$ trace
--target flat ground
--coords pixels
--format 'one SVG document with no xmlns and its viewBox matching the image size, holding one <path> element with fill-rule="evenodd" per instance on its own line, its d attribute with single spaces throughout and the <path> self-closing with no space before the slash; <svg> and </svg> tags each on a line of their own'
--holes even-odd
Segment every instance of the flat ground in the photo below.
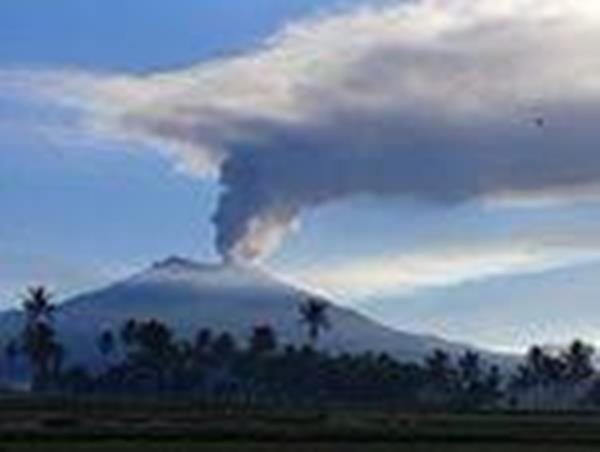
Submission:
<svg viewBox="0 0 600 452">
<path fill-rule="evenodd" d="M 115 451 L 132 452 L 136 451 L 153 452 L 185 452 L 197 450 L 215 452 L 344 452 L 508 452 L 598 452 L 598 446 L 571 446 L 567 445 L 553 446 L 544 445 L 494 444 L 484 444 L 476 443 L 464 445 L 460 444 L 421 444 L 375 443 L 353 444 L 340 442 L 334 443 L 309 443 L 297 445 L 290 443 L 274 443 L 264 444 L 248 442 L 218 443 L 187 442 L 171 443 L 161 443 L 110 441 L 101 443 L 95 442 L 72 442 L 7 444 L 0 447 L 0 451 L 7 452 L 78 452 Z"/>
<path fill-rule="evenodd" d="M 513 413 L 407 413 L 401 410 L 366 407 L 338 407 L 326 410 L 314 407 L 252 407 L 220 403 L 207 404 L 196 401 L 111 399 L 37 399 L 12 397 L 0 399 L 0 452 L 100 451 L 105 450 L 157 452 L 200 450 L 214 451 L 275 452 L 392 452 L 525 452 L 595 452 L 600 450 L 600 414 L 588 413 L 549 414 Z"/>
</svg>

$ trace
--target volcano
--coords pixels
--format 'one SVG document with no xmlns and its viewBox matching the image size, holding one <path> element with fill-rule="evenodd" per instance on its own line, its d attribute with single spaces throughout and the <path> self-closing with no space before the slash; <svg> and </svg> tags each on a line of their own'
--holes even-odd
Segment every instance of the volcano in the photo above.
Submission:
<svg viewBox="0 0 600 452">
<path fill-rule="evenodd" d="M 102 360 L 97 347 L 97 337 L 108 328 L 117 331 L 130 317 L 139 320 L 154 318 L 165 322 L 181 337 L 192 337 L 200 328 L 209 328 L 215 332 L 229 331 L 241 345 L 245 344 L 255 324 L 270 324 L 276 331 L 281 344 L 300 344 L 306 342 L 306 333 L 300 321 L 298 306 L 314 294 L 284 282 L 267 272 L 255 267 L 236 264 L 205 264 L 178 257 L 170 257 L 129 278 L 102 289 L 78 296 L 61 303 L 55 312 L 54 319 L 59 336 L 67 351 L 67 361 L 92 366 Z M 331 352 L 386 352 L 401 360 L 421 360 L 434 349 L 443 349 L 452 354 L 461 353 L 470 347 L 433 337 L 404 333 L 382 325 L 353 310 L 328 301 L 332 328 L 323 334 L 319 346 Z M 21 312 L 11 311 L 0 314 L 0 329 L 5 339 L 18 334 L 23 321 Z"/>
</svg>

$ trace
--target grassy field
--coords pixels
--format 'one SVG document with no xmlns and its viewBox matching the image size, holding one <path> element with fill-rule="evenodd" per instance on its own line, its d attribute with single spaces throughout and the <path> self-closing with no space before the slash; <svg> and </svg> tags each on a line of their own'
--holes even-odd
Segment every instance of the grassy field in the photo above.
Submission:
<svg viewBox="0 0 600 452">
<path fill-rule="evenodd" d="M 249 442 L 213 443 L 191 442 L 169 443 L 127 442 L 120 441 L 97 443 L 83 442 L 37 443 L 8 444 L 0 447 L 0 451 L 7 452 L 78 452 L 115 451 L 132 452 L 136 451 L 153 452 L 187 452 L 195 450 L 217 452 L 343 452 L 513 452 L 596 452 L 599 448 L 592 446 L 572 446 L 566 445 L 552 446 L 542 445 L 492 444 L 481 443 L 463 444 L 414 444 L 380 443 L 356 444 L 339 442 L 335 443 L 308 443 L 302 444 L 280 443 L 253 443 Z"/>
<path fill-rule="evenodd" d="M 600 416 L 589 414 L 470 413 L 406 413 L 398 410 L 361 407 L 336 407 L 325 411 L 311 407 L 286 408 L 209 405 L 192 401 L 115 399 L 111 400 L 77 399 L 32 399 L 6 398 L 0 401 L 0 451 L 85 451 L 106 450 L 159 452 L 196 450 L 262 452 L 332 452 L 339 451 L 476 452 L 525 451 L 588 452 L 600 450 Z"/>
</svg>

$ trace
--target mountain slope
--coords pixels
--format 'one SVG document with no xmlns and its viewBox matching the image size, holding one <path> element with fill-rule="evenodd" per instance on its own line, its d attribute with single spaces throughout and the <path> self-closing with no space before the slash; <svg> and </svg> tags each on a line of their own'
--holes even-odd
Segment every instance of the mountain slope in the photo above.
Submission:
<svg viewBox="0 0 600 452">
<path fill-rule="evenodd" d="M 170 258 L 133 277 L 100 290 L 76 297 L 60 305 L 55 315 L 56 326 L 67 349 L 69 361 L 86 363 L 91 366 L 100 359 L 95 345 L 97 336 L 108 327 L 116 331 L 129 318 L 143 319 L 156 318 L 165 322 L 175 329 L 179 335 L 189 337 L 201 328 L 208 327 L 215 331 L 230 331 L 241 343 L 246 340 L 253 325 L 267 323 L 275 328 L 282 343 L 302 343 L 305 339 L 305 332 L 299 320 L 298 307 L 310 294 L 281 282 L 259 269 L 232 265 L 206 265 L 179 258 Z M 386 351 L 403 360 L 419 360 L 434 348 L 442 348 L 454 353 L 463 351 L 466 347 L 432 337 L 406 334 L 381 325 L 356 312 L 331 303 L 329 313 L 333 328 L 322 336 L 321 346 L 333 351 Z M 10 312 L 0 315 L 0 328 L 4 335 L 16 335 L 22 320 L 19 313 Z"/>
</svg>

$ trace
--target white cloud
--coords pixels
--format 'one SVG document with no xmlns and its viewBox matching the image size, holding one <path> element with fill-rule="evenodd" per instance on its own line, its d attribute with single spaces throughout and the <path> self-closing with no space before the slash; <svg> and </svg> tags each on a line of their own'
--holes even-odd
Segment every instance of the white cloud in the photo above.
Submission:
<svg viewBox="0 0 600 452">
<path fill-rule="evenodd" d="M 590 0 L 424 0 L 417 2 L 392 2 L 290 24 L 258 48 L 241 55 L 205 62 L 189 68 L 137 76 L 126 74 L 96 74 L 77 71 L 0 71 L 0 94 L 26 98 L 75 113 L 72 125 L 99 137 L 121 140 L 125 144 L 148 144 L 174 159 L 178 167 L 204 178 L 218 176 L 225 190 L 215 218 L 218 250 L 224 255 L 249 258 L 269 253 L 304 209 L 364 193 L 379 196 L 413 197 L 446 205 L 467 200 L 560 198 L 567 201 L 582 188 L 595 195 L 600 184 L 600 155 L 597 150 L 597 125 L 600 120 L 600 56 L 596 48 L 600 38 L 600 7 Z M 546 127 L 537 127 L 533 120 L 543 115 Z"/>
<path fill-rule="evenodd" d="M 465 245 L 432 250 L 425 250 L 417 253 L 363 257 L 335 264 L 319 265 L 301 269 L 288 269 L 288 275 L 292 281 L 336 297 L 341 300 L 362 301 L 370 297 L 393 296 L 404 297 L 424 289 L 455 286 L 492 277 L 530 273 L 539 273 L 547 271 L 600 260 L 600 247 L 556 241 L 544 244 L 539 242 L 536 246 L 528 242 L 485 244 L 473 246 Z"/>
</svg>

